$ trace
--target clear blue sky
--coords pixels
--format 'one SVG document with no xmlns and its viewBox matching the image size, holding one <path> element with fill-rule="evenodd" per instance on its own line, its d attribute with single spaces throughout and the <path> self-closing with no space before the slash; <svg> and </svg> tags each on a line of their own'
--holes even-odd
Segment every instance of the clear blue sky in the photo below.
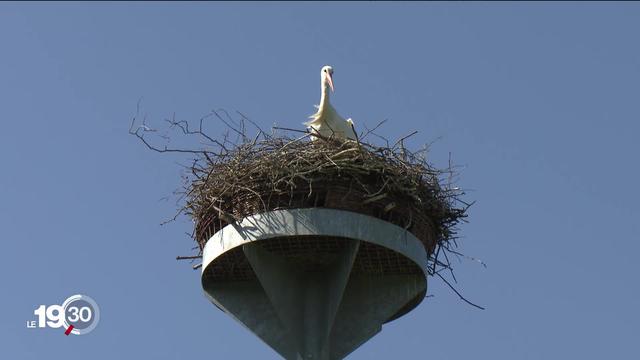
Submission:
<svg viewBox="0 0 640 360">
<path fill-rule="evenodd" d="M 471 190 L 466 199 L 477 201 L 463 230 L 462 251 L 487 262 L 487 270 L 470 261 L 459 263 L 457 273 L 464 295 L 488 309 L 482 312 L 461 302 L 437 280 L 430 281 L 431 295 L 414 312 L 384 327 L 382 332 L 351 355 L 350 359 L 595 359 L 636 357 L 639 322 L 639 204 L 640 3 L 270 3 L 160 3 L 0 3 L 0 162 L 0 224 L 3 248 L 1 263 L 3 324 L 0 328 L 1 358 L 32 359 L 53 358 L 278 359 L 273 351 L 207 301 L 201 291 L 198 272 L 173 257 L 192 253 L 187 219 L 162 227 L 159 223 L 174 214 L 175 202 L 162 200 L 179 185 L 181 156 L 163 156 L 149 151 L 127 133 L 139 97 L 152 125 L 175 113 L 179 119 L 194 120 L 216 107 L 242 111 L 267 129 L 272 124 L 300 128 L 319 99 L 319 68 L 326 63 L 335 66 L 335 107 L 359 126 L 389 119 L 383 130 L 390 139 L 418 130 L 410 145 L 416 147 L 439 138 L 430 155 L 437 165 L 444 166 L 450 151 L 456 164 L 465 165 L 459 185 Z M 92 296 L 101 305 L 102 321 L 91 335 L 65 337 L 59 330 L 28 330 L 25 326 L 37 304 L 57 304 L 76 292 Z"/>
</svg>

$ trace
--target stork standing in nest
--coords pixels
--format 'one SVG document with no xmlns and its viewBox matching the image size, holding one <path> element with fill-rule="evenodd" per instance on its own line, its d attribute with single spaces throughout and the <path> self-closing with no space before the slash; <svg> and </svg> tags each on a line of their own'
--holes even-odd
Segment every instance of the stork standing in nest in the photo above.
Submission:
<svg viewBox="0 0 640 360">
<path fill-rule="evenodd" d="M 327 138 L 345 139 L 358 140 L 354 128 L 353 122 L 350 118 L 346 120 L 340 116 L 331 104 L 329 100 L 329 88 L 333 93 L 334 89 L 332 77 L 333 73 L 333 67 L 326 65 L 321 70 L 321 98 L 320 103 L 317 107 L 317 112 L 309 117 L 311 120 L 305 123 L 312 133 L 316 133 Z M 310 140 L 317 140 L 317 137 L 312 135 Z"/>
</svg>

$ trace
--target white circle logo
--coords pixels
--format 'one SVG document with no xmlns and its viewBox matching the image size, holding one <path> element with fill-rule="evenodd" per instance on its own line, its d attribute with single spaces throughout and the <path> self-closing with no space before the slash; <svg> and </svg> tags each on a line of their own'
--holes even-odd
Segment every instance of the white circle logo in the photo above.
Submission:
<svg viewBox="0 0 640 360">
<path fill-rule="evenodd" d="M 66 299 L 62 305 L 62 311 L 64 314 L 64 320 L 65 334 L 85 335 L 93 330 L 98 324 L 100 317 L 100 311 L 96 302 L 90 297 L 86 295 L 76 294 Z"/>
</svg>

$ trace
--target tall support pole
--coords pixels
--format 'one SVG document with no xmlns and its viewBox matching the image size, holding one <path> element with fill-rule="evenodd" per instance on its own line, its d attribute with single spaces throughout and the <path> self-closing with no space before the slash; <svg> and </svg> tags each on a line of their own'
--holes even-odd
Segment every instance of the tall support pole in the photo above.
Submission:
<svg viewBox="0 0 640 360">
<path fill-rule="evenodd" d="M 360 242 L 356 240 L 348 240 L 348 245 L 337 257 L 334 262 L 330 264 L 320 272 L 312 273 L 304 272 L 299 265 L 290 263 L 283 257 L 269 253 L 258 244 L 243 245 L 243 250 L 249 261 L 281 322 L 287 330 L 296 349 L 295 354 L 291 359 L 311 359 L 326 360 L 330 359 L 329 338 L 334 322 L 351 270 Z"/>
</svg>

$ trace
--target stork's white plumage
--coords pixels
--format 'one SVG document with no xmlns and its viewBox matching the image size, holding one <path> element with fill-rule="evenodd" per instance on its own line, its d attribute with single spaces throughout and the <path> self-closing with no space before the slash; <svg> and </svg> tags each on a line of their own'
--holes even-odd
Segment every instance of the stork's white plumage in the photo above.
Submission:
<svg viewBox="0 0 640 360">
<path fill-rule="evenodd" d="M 329 90 L 334 91 L 332 75 L 333 75 L 333 68 L 330 66 L 324 66 L 321 70 L 321 98 L 320 103 L 317 107 L 317 112 L 310 116 L 310 121 L 305 123 L 309 128 L 312 133 L 316 133 L 328 138 L 349 139 L 356 140 L 356 135 L 354 131 L 353 122 L 350 118 L 345 120 L 343 117 L 341 117 L 330 103 L 329 98 Z M 311 140 L 315 140 L 318 138 L 311 135 Z"/>
</svg>

